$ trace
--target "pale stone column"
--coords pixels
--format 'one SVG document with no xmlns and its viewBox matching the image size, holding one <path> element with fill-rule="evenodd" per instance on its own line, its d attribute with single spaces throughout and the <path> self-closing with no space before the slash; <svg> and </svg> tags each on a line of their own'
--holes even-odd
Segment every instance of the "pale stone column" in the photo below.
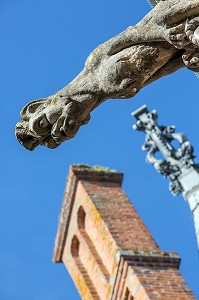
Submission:
<svg viewBox="0 0 199 300">
<path fill-rule="evenodd" d="M 199 174 L 197 170 L 192 167 L 187 171 L 183 172 L 181 176 L 179 176 L 179 182 L 181 183 L 183 190 L 183 195 L 189 206 L 193 217 L 196 235 L 198 247 L 199 249 Z"/>
</svg>

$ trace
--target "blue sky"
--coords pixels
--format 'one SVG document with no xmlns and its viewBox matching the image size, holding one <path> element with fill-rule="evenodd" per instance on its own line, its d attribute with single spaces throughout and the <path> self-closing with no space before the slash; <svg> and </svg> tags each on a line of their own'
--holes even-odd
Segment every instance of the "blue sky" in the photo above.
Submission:
<svg viewBox="0 0 199 300">
<path fill-rule="evenodd" d="M 192 72 L 184 69 L 145 88 L 135 98 L 128 100 L 108 100 L 93 112 L 90 123 L 82 128 L 74 139 L 66 142 L 54 151 L 41 146 L 32 152 L 25 150 L 17 141 L 14 135 L 14 128 L 19 119 L 19 112 L 26 103 L 34 99 L 46 97 L 62 88 L 80 72 L 89 53 L 97 46 L 140 20 L 151 8 L 146 0 L 133 1 L 125 0 L 68 1 L 64 0 L 0 0 L 0 15 L 1 45 L 0 49 L 2 90 L 1 95 L 0 126 L 1 169 L 0 234 L 1 238 L 0 257 L 0 300 L 40 300 L 69 299 L 76 300 L 80 298 L 67 272 L 62 264 L 52 264 L 52 256 L 65 183 L 70 164 L 81 163 L 106 166 L 124 172 L 124 189 L 153 235 L 162 250 L 177 251 L 182 258 L 181 271 L 191 289 L 199 300 L 199 266 L 197 249 L 191 216 L 187 205 L 181 196 L 173 198 L 168 189 L 168 181 L 164 179 L 150 166 L 145 163 L 145 153 L 140 150 L 144 140 L 144 134 L 132 131 L 133 119 L 130 113 L 145 103 L 150 110 L 155 109 L 159 112 L 159 124 L 176 125 L 178 131 L 186 133 L 194 146 L 196 157 L 199 151 L 198 127 L 198 87 L 199 81 Z"/>
</svg>

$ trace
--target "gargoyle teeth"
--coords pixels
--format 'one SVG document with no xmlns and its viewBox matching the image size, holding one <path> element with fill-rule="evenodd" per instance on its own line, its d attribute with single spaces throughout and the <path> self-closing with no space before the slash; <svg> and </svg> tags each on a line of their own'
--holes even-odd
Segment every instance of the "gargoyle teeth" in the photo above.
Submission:
<svg viewBox="0 0 199 300">
<path fill-rule="evenodd" d="M 56 141 L 54 140 L 56 139 L 49 137 L 48 137 L 42 141 L 42 145 L 43 145 L 49 148 L 53 149 L 58 147 L 61 143 L 62 142 Z"/>
<path fill-rule="evenodd" d="M 57 145 L 60 145 L 61 143 L 59 137 L 53 137 L 53 139 Z"/>
</svg>

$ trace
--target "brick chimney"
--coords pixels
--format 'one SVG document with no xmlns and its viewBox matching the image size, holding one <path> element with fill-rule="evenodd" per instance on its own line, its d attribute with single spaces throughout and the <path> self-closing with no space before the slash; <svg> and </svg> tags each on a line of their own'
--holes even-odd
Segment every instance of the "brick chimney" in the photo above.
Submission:
<svg viewBox="0 0 199 300">
<path fill-rule="evenodd" d="M 185 282 L 179 271 L 180 259 L 177 253 L 161 251 L 152 236 L 121 187 L 123 178 L 123 174 L 115 171 L 111 171 L 105 168 L 81 166 L 71 166 L 63 202 L 55 245 L 53 261 L 64 263 L 70 274 L 83 300 L 150 300 L 148 299 L 176 300 L 195 299 L 195 298 Z"/>
</svg>

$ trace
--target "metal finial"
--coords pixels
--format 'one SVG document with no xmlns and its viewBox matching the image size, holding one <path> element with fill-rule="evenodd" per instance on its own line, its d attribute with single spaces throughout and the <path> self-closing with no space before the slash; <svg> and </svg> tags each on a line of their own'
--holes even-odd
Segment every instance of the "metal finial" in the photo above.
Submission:
<svg viewBox="0 0 199 300">
<path fill-rule="evenodd" d="M 199 249 L 199 168 L 194 162 L 193 148 L 192 146 L 183 133 L 175 133 L 175 126 L 159 126 L 157 122 L 158 115 L 156 111 L 149 112 L 145 104 L 144 105 L 131 114 L 137 119 L 136 123 L 133 127 L 134 130 L 142 131 L 145 132 L 146 136 L 144 145 L 142 146 L 142 150 L 147 151 L 146 159 L 147 163 L 153 165 L 157 171 L 165 177 L 169 178 L 170 182 L 169 188 L 173 195 L 178 195 L 181 191 L 188 204 L 192 213 L 194 222 L 198 246 Z M 174 141 L 178 141 L 178 147 L 174 147 L 172 143 Z M 158 159 L 155 155 L 159 152 L 163 159 Z"/>
</svg>

